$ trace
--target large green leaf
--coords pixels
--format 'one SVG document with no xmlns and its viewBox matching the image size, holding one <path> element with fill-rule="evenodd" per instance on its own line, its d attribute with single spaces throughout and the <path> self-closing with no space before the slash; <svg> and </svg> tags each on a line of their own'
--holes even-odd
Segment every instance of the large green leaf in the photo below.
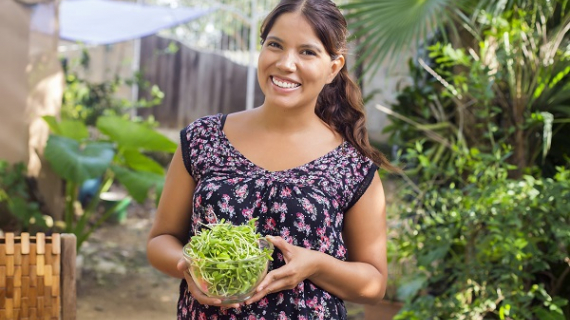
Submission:
<svg viewBox="0 0 570 320">
<path fill-rule="evenodd" d="M 449 20 L 450 16 L 448 9 L 456 1 L 448 0 L 385 0 L 363 1 L 354 0 L 341 7 L 348 11 L 347 18 L 349 22 L 349 28 L 356 38 L 361 38 L 358 48 L 360 56 L 356 63 L 360 64 L 367 61 L 366 72 L 372 71 L 372 76 L 386 59 L 398 58 L 402 53 L 410 50 L 414 46 L 427 39 L 429 33 L 435 29 L 437 25 Z"/>
<path fill-rule="evenodd" d="M 83 122 L 76 120 L 63 120 L 59 123 L 60 131 L 60 135 L 73 139 L 77 141 L 82 141 L 85 139 L 89 138 L 89 134 L 88 130 L 86 126 Z"/>
<path fill-rule="evenodd" d="M 124 157 L 127 166 L 137 171 L 141 171 L 154 173 L 164 175 L 164 168 L 158 163 L 152 159 L 144 155 L 136 149 L 125 149 L 122 153 Z"/>
<path fill-rule="evenodd" d="M 164 175 L 161 175 L 149 172 L 136 172 L 113 164 L 112 169 L 118 181 L 126 188 L 129 193 L 137 202 L 141 203 L 145 201 L 151 188 L 156 188 L 157 197 L 159 197 L 162 191 L 164 184 Z"/>
<path fill-rule="evenodd" d="M 59 129 L 58 122 L 57 120 L 54 116 L 48 115 L 42 117 L 46 123 L 47 123 L 51 131 L 56 134 L 60 134 Z"/>
<path fill-rule="evenodd" d="M 76 120 L 63 120 L 59 122 L 57 120 L 54 116 L 44 116 L 43 118 L 46 122 L 53 133 L 62 136 L 73 139 L 80 142 L 89 137 L 89 133 L 87 127 L 83 122 Z"/>
<path fill-rule="evenodd" d="M 156 131 L 141 124 L 137 123 L 115 116 L 103 116 L 98 119 L 96 124 L 98 129 L 112 140 L 116 142 L 121 146 L 129 148 L 137 148 L 149 151 L 164 151 L 172 153 L 176 150 L 177 145 L 165 136 Z"/>
<path fill-rule="evenodd" d="M 83 183 L 85 180 L 100 177 L 109 167 L 114 155 L 113 147 L 110 143 L 100 142 L 90 142 L 83 145 L 73 139 L 56 135 L 50 135 L 45 148 L 45 157 L 55 172 L 64 179 L 78 184 Z"/>
</svg>

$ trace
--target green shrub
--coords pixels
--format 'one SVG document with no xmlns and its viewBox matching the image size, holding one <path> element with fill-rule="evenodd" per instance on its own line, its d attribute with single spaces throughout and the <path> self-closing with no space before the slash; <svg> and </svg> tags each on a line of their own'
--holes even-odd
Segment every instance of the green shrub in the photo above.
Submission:
<svg viewBox="0 0 570 320">
<path fill-rule="evenodd" d="M 505 162 L 508 153 L 497 151 L 493 154 L 485 154 L 473 149 L 456 157 L 455 166 L 461 183 L 450 183 L 447 187 L 429 188 L 430 183 L 419 183 L 420 194 L 409 192 L 411 201 L 402 201 L 397 208 L 405 218 L 396 240 L 400 260 L 413 258 L 416 270 L 409 274 L 406 283 L 400 287 L 399 297 L 408 302 L 398 319 L 565 319 L 563 309 L 570 295 L 570 171 L 560 167 L 555 177 L 538 179 L 528 175 L 519 180 L 508 179 L 508 172 L 512 167 Z M 408 150 L 408 156 L 417 156 L 417 150 Z"/>
<path fill-rule="evenodd" d="M 44 231 L 53 225 L 53 220 L 48 216 L 41 213 L 39 203 L 33 199 L 27 182 L 26 167 L 22 162 L 11 164 L 4 160 L 0 160 L 0 216 L 4 216 L 3 222 L 8 224 L 9 217 L 15 218 L 18 223 L 17 230 L 10 231 L 21 231 L 28 232 L 33 228 L 38 231 Z M 0 226 L 0 230 L 4 226 Z"/>
</svg>

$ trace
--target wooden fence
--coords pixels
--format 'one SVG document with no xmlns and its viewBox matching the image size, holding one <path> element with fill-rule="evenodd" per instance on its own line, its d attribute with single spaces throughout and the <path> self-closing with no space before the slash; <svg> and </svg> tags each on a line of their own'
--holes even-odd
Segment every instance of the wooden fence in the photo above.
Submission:
<svg viewBox="0 0 570 320">
<path fill-rule="evenodd" d="M 219 113 L 227 113 L 244 110 L 246 102 L 247 66 L 237 64 L 222 56 L 217 54 L 201 52 L 186 46 L 174 40 L 156 36 L 145 37 L 141 42 L 141 59 L 140 64 L 144 79 L 159 86 L 165 95 L 162 104 L 148 109 L 139 109 L 138 113 L 143 116 L 153 115 L 163 128 L 180 129 L 201 116 Z M 263 95 L 256 83 L 254 105 L 259 106 L 263 101 Z M 173 41 L 180 49 L 173 53 L 168 53 L 167 49 Z M 148 92 L 141 91 L 139 97 L 149 97 Z"/>
</svg>

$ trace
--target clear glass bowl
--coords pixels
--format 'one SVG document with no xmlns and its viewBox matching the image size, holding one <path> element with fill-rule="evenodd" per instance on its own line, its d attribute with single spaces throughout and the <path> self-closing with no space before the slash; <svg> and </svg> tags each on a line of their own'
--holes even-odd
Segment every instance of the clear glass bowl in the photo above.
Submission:
<svg viewBox="0 0 570 320">
<path fill-rule="evenodd" d="M 194 259 L 187 254 L 187 249 L 190 245 L 190 242 L 183 247 L 183 254 L 188 266 L 188 270 L 194 282 L 202 293 L 210 297 L 221 299 L 223 304 L 239 303 L 244 301 L 253 296 L 257 287 L 268 272 L 269 258 L 265 255 L 255 256 L 244 260 L 234 261 L 227 261 L 207 259 Z M 261 237 L 258 241 L 260 249 L 269 249 L 272 253 L 274 249 L 274 245 L 265 239 Z"/>
</svg>

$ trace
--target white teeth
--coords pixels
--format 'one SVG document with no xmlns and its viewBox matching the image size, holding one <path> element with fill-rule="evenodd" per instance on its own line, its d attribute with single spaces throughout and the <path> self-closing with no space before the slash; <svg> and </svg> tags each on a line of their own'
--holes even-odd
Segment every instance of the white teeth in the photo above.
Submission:
<svg viewBox="0 0 570 320">
<path fill-rule="evenodd" d="M 277 80 L 273 77 L 271 77 L 273 83 L 278 86 L 282 88 L 295 88 L 300 86 L 300 84 L 290 83 Z"/>
</svg>

